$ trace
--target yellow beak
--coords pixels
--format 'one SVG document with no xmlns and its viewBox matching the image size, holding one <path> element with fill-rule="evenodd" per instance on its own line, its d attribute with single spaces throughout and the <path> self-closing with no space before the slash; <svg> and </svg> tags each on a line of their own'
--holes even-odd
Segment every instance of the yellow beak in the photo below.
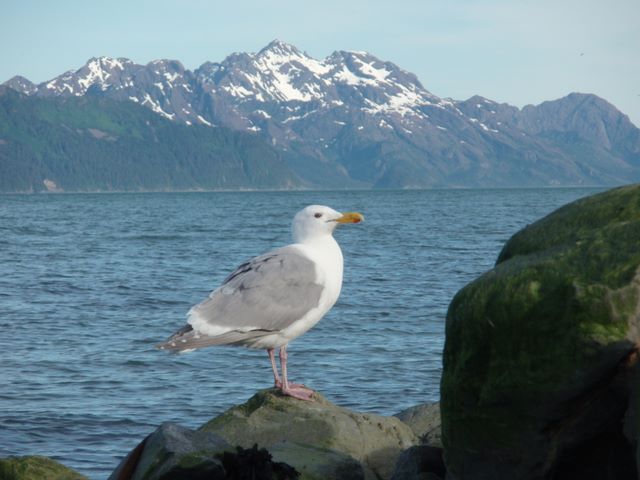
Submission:
<svg viewBox="0 0 640 480">
<path fill-rule="evenodd" d="M 347 213 L 343 213 L 341 217 L 337 218 L 335 221 L 342 224 L 349 223 L 359 223 L 363 221 L 364 221 L 364 217 L 361 213 L 355 212 L 345 212 Z"/>
</svg>

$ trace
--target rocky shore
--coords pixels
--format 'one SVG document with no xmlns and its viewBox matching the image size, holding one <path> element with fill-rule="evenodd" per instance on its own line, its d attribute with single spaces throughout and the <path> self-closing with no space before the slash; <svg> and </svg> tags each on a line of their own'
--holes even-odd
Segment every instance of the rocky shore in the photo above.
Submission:
<svg viewBox="0 0 640 480">
<path fill-rule="evenodd" d="M 393 416 L 383 416 L 356 412 L 335 405 L 318 393 L 313 402 L 306 402 L 283 396 L 275 389 L 261 390 L 243 404 L 234 407 L 194 431 L 173 423 L 165 423 L 143 440 L 121 461 L 108 480 L 233 479 L 370 480 L 444 479 L 440 430 L 440 413 L 438 404 L 425 404 L 412 407 Z M 50 459 L 42 457 L 10 457 L 0 460 L 0 480 L 84 480 L 82 475 Z M 421 476 L 426 469 L 435 473 L 428 477 Z"/>
<path fill-rule="evenodd" d="M 390 417 L 354 412 L 333 404 L 319 394 L 312 403 L 281 396 L 276 390 L 264 390 L 193 431 L 170 422 L 160 426 L 126 456 L 108 480 L 149 479 L 210 479 L 435 480 L 637 480 L 640 462 L 640 368 L 638 364 L 640 341 L 640 185 L 631 185 L 580 200 L 562 208 L 515 234 L 505 245 L 494 267 L 461 290 L 451 302 L 447 317 L 440 404 L 421 404 Z M 77 479 L 83 476 L 40 456 L 0 459 L 0 479 Z"/>
<path fill-rule="evenodd" d="M 227 479 L 229 456 L 244 456 L 244 469 L 251 470 L 273 470 L 277 464 L 290 466 L 299 476 L 268 476 L 264 478 L 296 478 L 312 480 L 374 479 L 408 478 L 396 475 L 396 465 L 408 471 L 416 461 L 410 449 L 420 445 L 431 446 L 436 453 L 441 451 L 438 445 L 439 437 L 433 430 L 439 431 L 439 409 L 431 405 L 419 406 L 391 417 L 359 413 L 334 405 L 318 393 L 313 402 L 306 402 L 283 396 L 275 389 L 259 391 L 244 404 L 236 406 L 196 430 L 190 430 L 174 424 L 164 424 L 137 446 L 112 474 L 109 480 L 140 479 L 198 478 L 206 472 L 209 479 Z M 256 453 L 264 447 L 270 456 L 268 463 Z M 189 477 L 179 476 L 184 475 L 185 469 L 189 470 Z"/>
</svg>

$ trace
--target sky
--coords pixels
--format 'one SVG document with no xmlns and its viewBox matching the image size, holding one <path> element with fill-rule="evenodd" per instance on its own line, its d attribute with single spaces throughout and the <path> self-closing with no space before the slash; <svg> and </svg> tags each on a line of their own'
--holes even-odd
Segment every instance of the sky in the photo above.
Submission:
<svg viewBox="0 0 640 480">
<path fill-rule="evenodd" d="M 424 87 L 437 96 L 462 100 L 477 95 L 520 107 L 562 97 L 572 92 L 593 93 L 609 101 L 640 127 L 640 0 L 321 0 L 243 0 L 239 1 L 189 0 L 123 0 L 97 1 L 6 0 L 0 11 L 0 84 L 17 74 L 37 83 L 50 79 L 66 71 L 80 68 L 89 58 L 100 56 L 124 57 L 143 64 L 158 59 L 176 59 L 192 70 L 206 61 L 220 62 L 232 52 L 257 52 L 275 38 L 291 44 L 320 60 L 337 50 L 363 50 L 417 75 Z"/>
</svg>

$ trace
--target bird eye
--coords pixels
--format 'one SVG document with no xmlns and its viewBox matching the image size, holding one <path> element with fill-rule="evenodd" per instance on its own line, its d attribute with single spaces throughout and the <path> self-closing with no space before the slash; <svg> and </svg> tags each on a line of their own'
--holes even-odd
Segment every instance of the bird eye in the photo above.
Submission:
<svg viewBox="0 0 640 480">
<path fill-rule="evenodd" d="M 321 213 L 315 213 L 314 216 L 316 218 L 321 218 L 323 214 Z"/>
</svg>

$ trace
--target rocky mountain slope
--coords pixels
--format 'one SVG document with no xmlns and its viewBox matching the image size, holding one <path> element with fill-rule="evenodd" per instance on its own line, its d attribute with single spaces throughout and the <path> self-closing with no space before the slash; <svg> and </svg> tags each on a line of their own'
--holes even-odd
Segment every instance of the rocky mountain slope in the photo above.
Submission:
<svg viewBox="0 0 640 480">
<path fill-rule="evenodd" d="M 37 85 L 17 76 L 3 84 L 28 96 L 60 98 L 94 96 L 141 105 L 176 124 L 222 127 L 250 133 L 276 149 L 305 187 L 394 187 L 404 188 L 439 187 L 593 185 L 611 185 L 640 181 L 640 132 L 627 117 L 604 100 L 593 95 L 573 94 L 561 99 L 521 109 L 476 96 L 464 101 L 439 98 L 425 89 L 415 75 L 364 52 L 339 51 L 320 61 L 285 43 L 276 40 L 257 53 L 234 53 L 219 63 L 207 62 L 191 72 L 178 61 L 160 60 L 142 66 L 125 59 L 93 58 L 83 67 Z"/>
</svg>

